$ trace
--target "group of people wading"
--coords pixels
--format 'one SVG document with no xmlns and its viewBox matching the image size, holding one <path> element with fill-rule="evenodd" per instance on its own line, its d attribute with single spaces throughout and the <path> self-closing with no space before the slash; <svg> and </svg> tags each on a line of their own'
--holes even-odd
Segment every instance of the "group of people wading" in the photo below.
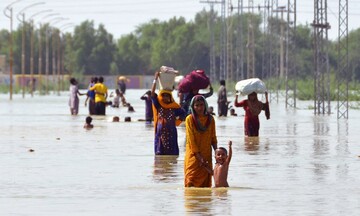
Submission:
<svg viewBox="0 0 360 216">
<path fill-rule="evenodd" d="M 208 112 L 208 104 L 206 98 L 212 95 L 213 91 L 210 85 L 210 93 L 202 95 L 198 93 L 199 89 L 193 89 L 184 97 L 180 97 L 180 104 L 176 103 L 170 90 L 161 89 L 156 95 L 155 91 L 157 82 L 162 73 L 156 71 L 151 91 L 151 97 L 153 106 L 154 126 L 155 130 L 154 145 L 154 151 L 155 155 L 179 155 L 179 150 L 177 138 L 177 131 L 176 127 L 183 121 L 185 121 L 186 135 L 186 148 L 184 164 L 184 183 L 185 187 L 212 187 L 212 177 L 214 177 L 215 187 L 228 187 L 227 177 L 229 165 L 232 155 L 232 142 L 229 140 L 229 151 L 222 147 L 218 148 L 218 143 L 216 133 L 216 126 L 214 116 Z M 258 136 L 258 132 L 260 126 L 258 114 L 264 109 L 268 120 L 270 118 L 269 105 L 267 92 L 265 93 L 266 99 L 265 103 L 258 100 L 256 92 L 249 94 L 247 99 L 238 102 L 238 96 L 236 96 L 234 107 L 243 107 L 245 111 L 245 115 L 244 126 L 245 136 Z M 221 79 L 218 94 L 218 116 L 227 116 L 228 104 L 226 94 L 225 81 Z M 216 161 L 214 169 L 212 163 L 212 151 L 215 150 L 215 159 Z"/>
<path fill-rule="evenodd" d="M 146 116 L 146 122 L 154 121 L 154 151 L 155 155 L 179 155 L 178 136 L 176 127 L 185 121 L 186 135 L 186 147 L 184 165 L 184 183 L 185 187 L 212 187 L 212 176 L 214 179 L 215 187 L 228 187 L 227 177 L 229 165 L 232 155 L 232 142 L 229 140 L 228 147 L 229 151 L 222 147 L 218 148 L 217 141 L 215 120 L 212 113 L 210 113 L 206 98 L 213 94 L 213 90 L 210 84 L 210 92 L 205 94 L 199 94 L 199 89 L 191 88 L 187 93 L 179 92 L 180 104 L 175 101 L 172 94 L 172 89 L 162 89 L 157 93 L 155 92 L 157 83 L 161 73 L 156 71 L 151 90 L 142 96 L 141 99 L 147 101 Z M 238 101 L 238 95 L 236 95 L 234 105 L 236 107 L 241 107 L 245 110 L 244 127 L 245 136 L 258 136 L 260 125 L 258 116 L 263 109 L 268 120 L 270 117 L 268 95 L 265 91 L 266 102 L 264 103 L 258 100 L 256 92 L 251 92 L 244 101 Z M 89 113 L 97 115 L 105 115 L 106 99 L 108 95 L 107 88 L 103 83 L 104 79 L 100 77 L 96 80 L 92 78 L 87 94 L 90 99 L 89 106 Z M 225 81 L 221 79 L 218 94 L 218 117 L 227 116 L 229 101 L 228 103 Z M 70 81 L 70 99 L 69 104 L 72 115 L 77 115 L 79 102 L 78 95 L 84 95 L 79 92 L 76 81 L 73 77 Z M 122 93 L 126 89 L 122 79 L 118 89 Z M 214 168 L 212 162 L 212 151 L 215 150 L 215 158 L 216 162 Z M 152 106 L 153 115 L 149 114 L 152 110 L 148 106 Z M 89 126 L 93 127 L 89 118 Z"/>
</svg>

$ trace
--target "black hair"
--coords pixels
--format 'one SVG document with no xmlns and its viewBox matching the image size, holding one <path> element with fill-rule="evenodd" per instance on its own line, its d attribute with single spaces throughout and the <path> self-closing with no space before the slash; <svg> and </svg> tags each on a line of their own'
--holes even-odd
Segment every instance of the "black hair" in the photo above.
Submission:
<svg viewBox="0 0 360 216">
<path fill-rule="evenodd" d="M 98 79 L 99 82 L 102 83 L 104 82 L 104 79 L 101 75 Z"/>
<path fill-rule="evenodd" d="M 219 150 L 221 150 L 225 151 L 226 156 L 228 153 L 226 149 L 227 148 L 221 147 L 216 148 Z"/>
<path fill-rule="evenodd" d="M 71 78 L 70 81 L 71 84 L 76 85 L 77 82 L 75 78 Z"/>
<path fill-rule="evenodd" d="M 92 121 L 92 117 L 91 116 L 87 116 L 85 120 L 87 124 L 90 124 Z"/>
<path fill-rule="evenodd" d="M 225 85 L 225 80 L 220 80 L 220 85 Z"/>
</svg>

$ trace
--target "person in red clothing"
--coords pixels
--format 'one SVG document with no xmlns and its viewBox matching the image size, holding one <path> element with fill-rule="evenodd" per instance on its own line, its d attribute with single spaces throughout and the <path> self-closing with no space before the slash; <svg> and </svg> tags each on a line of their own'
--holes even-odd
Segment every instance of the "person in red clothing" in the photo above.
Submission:
<svg viewBox="0 0 360 216">
<path fill-rule="evenodd" d="M 258 117 L 261 111 L 264 110 L 267 119 L 270 119 L 270 114 L 268 98 L 268 94 L 269 93 L 265 92 L 266 102 L 264 103 L 258 100 L 257 95 L 258 94 L 254 92 L 248 95 L 248 99 L 238 102 L 238 95 L 236 95 L 235 100 L 235 104 L 234 102 L 235 107 L 243 107 L 245 111 L 244 128 L 245 136 L 251 137 L 255 136 L 255 137 L 259 136 L 259 130 L 260 126 L 259 117 Z"/>
</svg>

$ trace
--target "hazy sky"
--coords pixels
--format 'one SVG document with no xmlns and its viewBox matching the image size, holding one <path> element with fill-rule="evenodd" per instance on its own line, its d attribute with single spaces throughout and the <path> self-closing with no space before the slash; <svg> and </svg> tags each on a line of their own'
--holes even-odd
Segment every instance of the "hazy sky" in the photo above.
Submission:
<svg viewBox="0 0 360 216">
<path fill-rule="evenodd" d="M 55 23 L 53 25 L 67 32 L 72 32 L 74 27 L 70 24 L 78 25 L 85 20 L 93 20 L 96 28 L 100 23 L 104 24 L 108 32 L 114 35 L 115 38 L 119 38 L 122 34 L 127 34 L 135 30 L 137 26 L 150 20 L 156 18 L 162 21 L 167 20 L 175 16 L 178 17 L 183 16 L 188 21 L 193 20 L 196 13 L 203 9 L 210 10 L 209 4 L 200 3 L 200 0 L 21 0 L 13 5 L 14 17 L 14 29 L 16 29 L 19 23 L 16 16 L 21 10 L 30 5 L 37 3 L 45 3 L 25 9 L 26 19 L 36 14 L 33 18 L 37 24 L 39 21 Z M 311 23 L 313 19 L 313 7 L 314 2 L 311 0 L 297 0 L 297 24 L 302 24 Z M 331 26 L 329 33 L 329 38 L 336 39 L 338 32 L 338 0 L 328 0 L 328 20 Z M 349 0 L 349 30 L 358 28 L 360 25 L 356 20 L 360 18 L 360 0 Z M 0 19 L 0 29 L 9 29 L 10 23 L 8 18 L 1 14 Z M 3 11 L 5 7 L 16 0 L 1 0 L 1 10 Z M 264 0 L 254 0 L 255 5 L 263 5 Z M 216 4 L 214 9 L 220 14 L 220 4 Z M 279 0 L 279 5 L 286 5 L 287 0 Z M 233 6 L 237 6 L 237 0 L 232 0 Z M 59 22 L 55 17 L 61 17 L 65 19 Z M 38 13 L 42 11 L 46 11 L 51 9 L 51 12 Z M 59 13 L 59 15 L 49 16 L 54 13 Z M 247 6 L 247 0 L 244 0 L 244 5 Z M 258 12 L 256 8 L 255 12 Z"/>
</svg>

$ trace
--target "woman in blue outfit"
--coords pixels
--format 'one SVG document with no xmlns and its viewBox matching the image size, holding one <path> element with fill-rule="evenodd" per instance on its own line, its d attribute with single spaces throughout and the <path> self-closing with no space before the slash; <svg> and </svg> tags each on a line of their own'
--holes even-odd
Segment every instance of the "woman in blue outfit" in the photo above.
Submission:
<svg viewBox="0 0 360 216">
<path fill-rule="evenodd" d="M 155 133 L 154 142 L 154 150 L 156 155 L 179 155 L 179 150 L 177 138 L 177 127 L 185 117 L 185 111 L 174 100 L 172 96 L 172 92 L 167 90 L 160 90 L 158 96 L 155 92 L 156 82 L 159 76 L 159 72 L 156 72 L 152 87 L 151 93 L 151 97 L 153 105 L 153 109 L 154 115 L 153 114 L 154 122 Z"/>
</svg>

